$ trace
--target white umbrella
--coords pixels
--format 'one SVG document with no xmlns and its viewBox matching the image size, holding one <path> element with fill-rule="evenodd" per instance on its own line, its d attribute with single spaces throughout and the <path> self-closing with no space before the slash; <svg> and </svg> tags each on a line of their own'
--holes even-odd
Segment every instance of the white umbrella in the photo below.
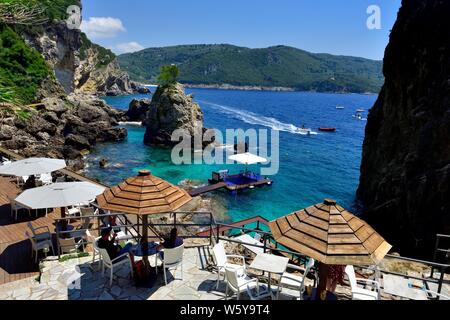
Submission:
<svg viewBox="0 0 450 320">
<path fill-rule="evenodd" d="M 245 171 L 247 172 L 247 165 L 250 165 L 254 164 L 267 162 L 268 160 L 262 157 L 249 153 L 241 153 L 243 154 L 238 154 L 230 156 L 229 160 L 235 161 L 239 163 L 244 164 L 246 165 Z"/>
<path fill-rule="evenodd" d="M 50 185 L 27 190 L 18 196 L 15 201 L 31 209 L 63 208 L 92 200 L 104 192 L 106 188 L 87 182 L 70 182 L 66 183 L 57 183 Z"/>
<path fill-rule="evenodd" d="M 229 159 L 236 162 L 247 165 L 251 165 L 254 164 L 267 162 L 268 160 L 262 157 L 249 153 L 241 153 L 243 154 L 238 154 L 230 156 Z"/>
<path fill-rule="evenodd" d="M 65 168 L 66 164 L 64 160 L 45 158 L 29 158 L 22 160 L 16 161 L 9 164 L 6 164 L 0 167 L 0 174 L 5 175 L 22 176 L 26 176 L 42 174 L 49 173 Z"/>
</svg>

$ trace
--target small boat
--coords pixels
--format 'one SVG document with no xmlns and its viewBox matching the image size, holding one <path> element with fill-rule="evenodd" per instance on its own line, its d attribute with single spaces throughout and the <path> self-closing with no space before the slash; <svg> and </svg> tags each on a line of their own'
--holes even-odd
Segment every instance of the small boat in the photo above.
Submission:
<svg viewBox="0 0 450 320">
<path fill-rule="evenodd" d="M 346 108 L 343 106 L 336 106 L 336 109 L 341 110 Z"/>
<path fill-rule="evenodd" d="M 306 135 L 310 135 L 312 131 L 311 129 L 307 128 L 298 128 L 297 131 L 298 132 L 301 134 Z"/>
<path fill-rule="evenodd" d="M 330 132 L 335 132 L 336 130 L 336 128 L 328 127 L 323 127 L 319 128 L 319 131 Z"/>
<path fill-rule="evenodd" d="M 356 113 L 362 113 L 366 111 L 363 109 L 358 109 L 357 108 Z"/>
</svg>

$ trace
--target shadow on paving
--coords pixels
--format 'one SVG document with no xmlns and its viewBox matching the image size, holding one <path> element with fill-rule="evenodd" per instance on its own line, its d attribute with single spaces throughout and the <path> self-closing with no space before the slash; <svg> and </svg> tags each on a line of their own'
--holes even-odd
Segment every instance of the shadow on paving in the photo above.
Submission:
<svg viewBox="0 0 450 320">
<path fill-rule="evenodd" d="M 4 250 L 0 255 L 0 267 L 10 274 L 31 273 L 35 272 L 39 272 L 39 266 L 31 257 L 32 248 L 29 240 L 25 240 L 23 241 L 8 245 L 8 244 L 2 244 L 7 246 Z"/>
</svg>

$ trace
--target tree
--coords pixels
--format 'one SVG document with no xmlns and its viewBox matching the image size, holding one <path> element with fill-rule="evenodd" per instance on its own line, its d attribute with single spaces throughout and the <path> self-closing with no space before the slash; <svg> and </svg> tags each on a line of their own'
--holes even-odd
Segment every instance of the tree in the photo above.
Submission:
<svg viewBox="0 0 450 320">
<path fill-rule="evenodd" d="M 161 67 L 161 70 L 159 75 L 157 79 L 160 85 L 163 86 L 168 86 L 176 84 L 180 73 L 179 68 L 174 64 L 170 64 L 172 65 L 165 65 Z"/>
</svg>

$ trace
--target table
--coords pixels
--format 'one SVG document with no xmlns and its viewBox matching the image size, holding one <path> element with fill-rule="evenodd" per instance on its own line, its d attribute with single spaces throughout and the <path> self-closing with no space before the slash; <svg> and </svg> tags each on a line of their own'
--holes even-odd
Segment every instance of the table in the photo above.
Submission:
<svg viewBox="0 0 450 320">
<path fill-rule="evenodd" d="M 262 298 L 270 295 L 273 300 L 275 298 L 271 289 L 271 278 L 272 274 L 276 274 L 281 275 L 286 271 L 288 263 L 289 263 L 289 259 L 284 257 L 280 257 L 272 254 L 260 253 L 256 257 L 250 266 L 250 268 L 261 271 L 269 273 L 268 286 L 268 294 L 262 295 L 259 297 Z M 278 287 L 277 294 L 279 290 Z"/>
<path fill-rule="evenodd" d="M 417 288 L 411 287 L 411 279 L 404 278 L 404 277 L 386 274 L 383 274 L 383 288 L 385 293 L 397 296 L 408 299 L 415 300 L 428 300 L 428 297 L 426 291 Z"/>
<path fill-rule="evenodd" d="M 144 256 L 144 253 L 142 248 L 142 244 L 139 244 L 132 247 L 132 253 L 136 256 L 140 257 Z M 148 252 L 147 256 L 152 256 L 158 253 L 156 249 L 158 245 L 158 244 L 154 242 L 150 242 L 148 245 Z"/>
</svg>

